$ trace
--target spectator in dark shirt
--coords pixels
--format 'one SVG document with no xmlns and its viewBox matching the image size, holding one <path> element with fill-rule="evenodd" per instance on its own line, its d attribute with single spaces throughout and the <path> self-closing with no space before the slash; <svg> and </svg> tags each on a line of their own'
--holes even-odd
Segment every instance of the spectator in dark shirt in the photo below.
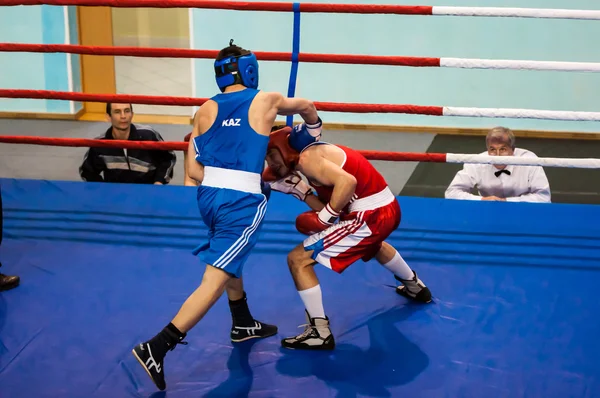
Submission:
<svg viewBox="0 0 600 398">
<path fill-rule="evenodd" d="M 167 184 L 171 181 L 176 160 L 176 156 L 173 151 L 115 148 L 90 148 L 86 154 L 83 163 L 80 168 L 80 174 L 83 181 L 152 184 Z M 108 103 L 106 109 L 111 126 L 99 139 L 111 140 L 152 141 L 164 141 L 160 134 L 150 126 L 137 125 L 132 123 L 133 113 L 133 108 L 131 104 L 114 104 Z"/>
</svg>

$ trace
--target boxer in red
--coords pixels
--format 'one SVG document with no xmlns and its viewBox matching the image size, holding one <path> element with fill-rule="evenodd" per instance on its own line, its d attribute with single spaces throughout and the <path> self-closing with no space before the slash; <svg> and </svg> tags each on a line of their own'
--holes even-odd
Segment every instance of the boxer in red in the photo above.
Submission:
<svg viewBox="0 0 600 398">
<path fill-rule="evenodd" d="M 313 268 L 314 264 L 318 263 L 339 273 L 358 260 L 368 261 L 374 258 L 384 267 L 393 273 L 396 279 L 403 284 L 396 288 L 396 292 L 415 301 L 427 303 L 431 301 L 431 292 L 391 245 L 383 241 L 400 225 L 401 211 L 398 203 L 382 175 L 359 152 L 347 147 L 318 141 L 309 144 L 299 152 L 291 147 L 288 139 L 291 129 L 285 128 L 271 133 L 267 154 L 267 167 L 263 173 L 263 180 L 270 181 L 271 189 L 292 195 L 307 203 L 312 210 L 300 214 L 296 220 L 297 230 L 309 236 L 288 254 L 288 265 L 297 289 L 306 309 L 306 315 L 309 323 L 302 334 L 282 340 L 282 346 L 291 349 L 307 349 L 330 350 L 335 348 L 335 342 L 329 326 L 329 319 L 325 314 L 319 282 Z M 309 184 L 304 183 L 299 173 L 306 177 Z M 312 194 L 312 187 L 317 192 L 316 196 Z"/>
</svg>

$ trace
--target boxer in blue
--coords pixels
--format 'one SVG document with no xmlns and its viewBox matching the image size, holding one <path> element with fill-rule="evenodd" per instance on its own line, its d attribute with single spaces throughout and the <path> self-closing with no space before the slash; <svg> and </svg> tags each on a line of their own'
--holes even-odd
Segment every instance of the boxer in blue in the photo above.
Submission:
<svg viewBox="0 0 600 398">
<path fill-rule="evenodd" d="M 299 114 L 306 123 L 294 127 L 295 141 L 298 146 L 304 146 L 319 139 L 322 124 L 312 101 L 299 98 L 287 98 L 278 93 L 258 91 L 258 64 L 254 53 L 234 45 L 232 40 L 229 46 L 220 51 L 214 63 L 217 84 L 221 91 L 202 105 L 195 116 L 187 154 L 187 170 L 190 178 L 198 182 L 197 201 L 201 216 L 209 231 L 208 242 L 193 251 L 207 265 L 200 285 L 187 299 L 171 322 L 153 338 L 137 345 L 133 350 L 133 354 L 160 390 L 165 390 L 164 359 L 167 353 L 183 342 L 184 337 L 204 316 L 226 290 L 233 321 L 231 340 L 236 342 L 272 336 L 277 333 L 277 327 L 255 320 L 248 307 L 242 279 L 243 267 L 257 241 L 267 206 L 270 186 L 261 180 L 271 129 L 277 115 Z"/>
</svg>

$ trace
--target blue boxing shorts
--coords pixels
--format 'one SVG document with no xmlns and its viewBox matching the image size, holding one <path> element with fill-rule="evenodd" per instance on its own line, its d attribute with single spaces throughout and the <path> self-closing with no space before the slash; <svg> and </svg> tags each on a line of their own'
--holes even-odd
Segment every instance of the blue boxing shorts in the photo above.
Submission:
<svg viewBox="0 0 600 398">
<path fill-rule="evenodd" d="M 197 201 L 201 216 L 209 231 L 207 243 L 199 246 L 192 252 L 204 262 L 216 268 L 221 269 L 235 277 L 241 277 L 244 264 L 257 242 L 264 217 L 266 213 L 268 197 L 261 193 L 250 193 L 224 188 L 199 185 L 197 193 Z"/>
</svg>

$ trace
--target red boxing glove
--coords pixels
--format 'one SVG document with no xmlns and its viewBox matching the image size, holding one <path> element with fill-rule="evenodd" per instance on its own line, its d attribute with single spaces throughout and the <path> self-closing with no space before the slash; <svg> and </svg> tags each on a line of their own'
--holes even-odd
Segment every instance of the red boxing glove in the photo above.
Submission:
<svg viewBox="0 0 600 398">
<path fill-rule="evenodd" d="M 311 235 L 323 231 L 332 225 L 339 215 L 339 213 L 334 211 L 328 203 L 320 212 L 308 211 L 301 214 L 296 218 L 296 227 L 299 232 L 306 235 Z"/>
<path fill-rule="evenodd" d="M 329 225 L 324 224 L 319 220 L 318 215 L 315 211 L 308 211 L 300 214 L 296 219 L 296 229 L 301 233 L 307 235 L 311 235 L 315 233 L 320 232 L 326 229 Z"/>
<path fill-rule="evenodd" d="M 279 180 L 280 178 L 273 172 L 269 166 L 268 166 L 263 170 L 262 175 L 262 180 L 266 182 L 270 182 Z"/>
</svg>

